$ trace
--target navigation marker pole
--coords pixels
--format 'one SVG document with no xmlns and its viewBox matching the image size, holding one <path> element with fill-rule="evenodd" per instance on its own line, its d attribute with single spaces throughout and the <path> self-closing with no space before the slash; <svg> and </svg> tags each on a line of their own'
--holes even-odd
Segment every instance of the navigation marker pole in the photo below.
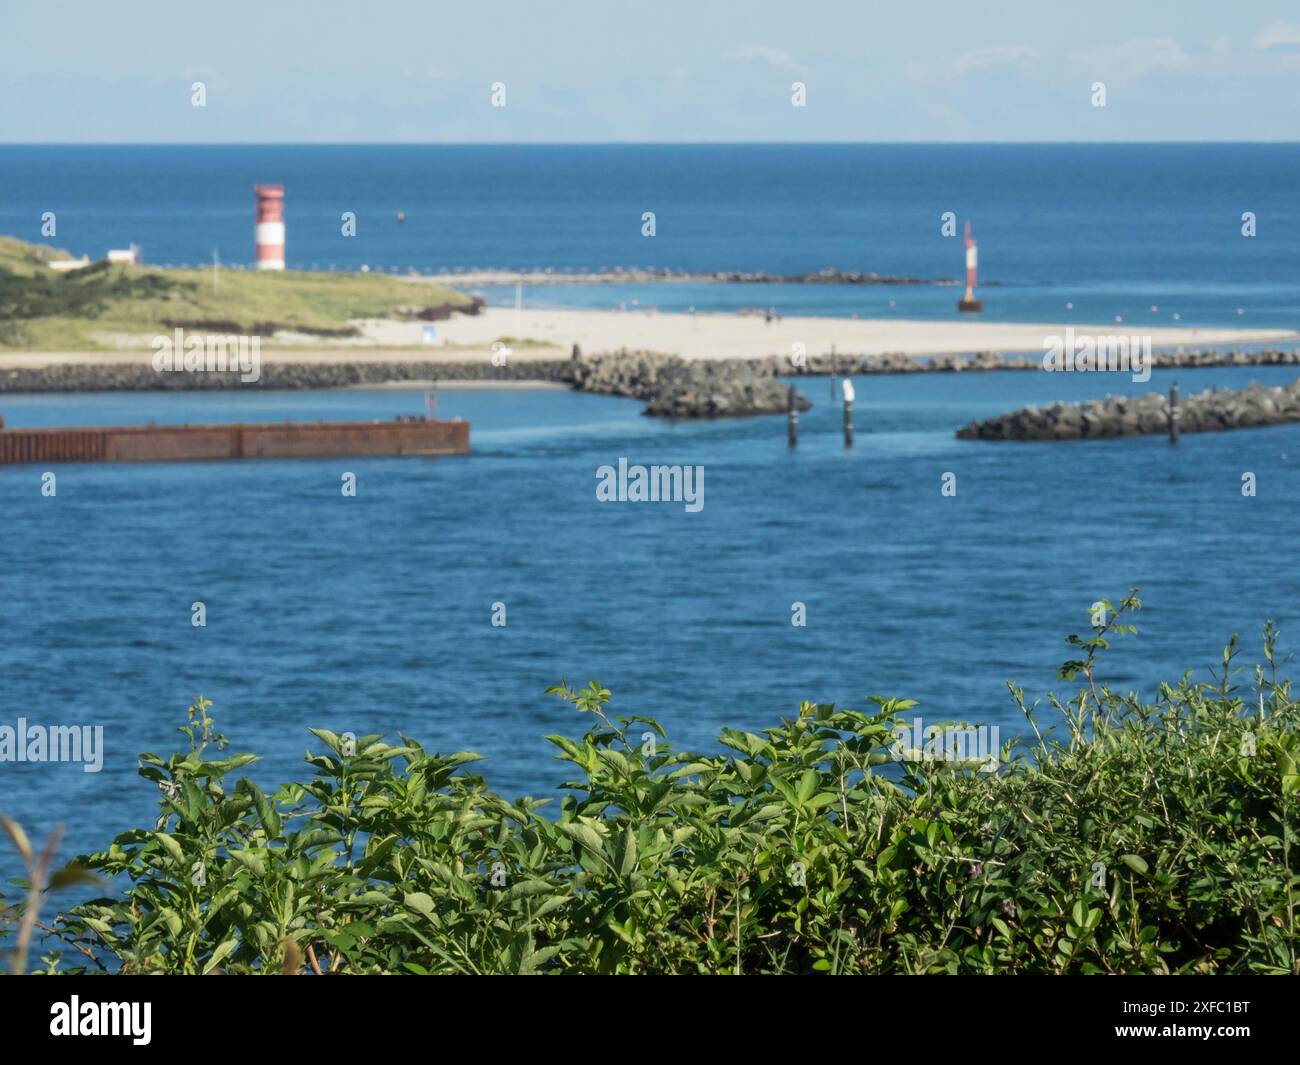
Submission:
<svg viewBox="0 0 1300 1065">
<path fill-rule="evenodd" d="M 957 306 L 958 312 L 982 312 L 982 301 L 976 299 L 974 295 L 977 272 L 977 245 L 972 236 L 971 223 L 967 219 L 965 226 L 966 289 L 964 295 L 959 301 Z"/>
</svg>

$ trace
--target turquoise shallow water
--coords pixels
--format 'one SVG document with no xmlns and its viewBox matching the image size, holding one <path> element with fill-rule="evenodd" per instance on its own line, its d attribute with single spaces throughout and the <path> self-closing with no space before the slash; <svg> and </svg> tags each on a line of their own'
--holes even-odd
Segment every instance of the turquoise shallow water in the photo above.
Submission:
<svg viewBox="0 0 1300 1065">
<path fill-rule="evenodd" d="M 1148 607 L 1105 671 L 1112 683 L 1151 692 L 1156 682 L 1215 662 L 1228 635 L 1241 633 L 1253 651 L 1264 618 L 1276 618 L 1292 650 L 1300 586 L 1290 554 L 1300 496 L 1300 426 L 1188 437 L 1175 449 L 1159 438 L 1056 444 L 991 444 L 955 440 L 956 424 L 1028 403 L 1167 387 L 1172 375 L 1158 370 L 1144 387 L 1115 376 L 1011 373 L 857 378 L 857 447 L 846 453 L 825 378 L 800 384 L 817 406 L 803 417 L 800 448 L 786 449 L 784 418 L 678 425 L 642 418 L 634 401 L 550 391 L 444 390 L 438 413 L 471 419 L 473 454 L 463 458 L 58 466 L 58 496 L 42 498 L 38 467 L 0 467 L 0 725 L 17 720 L 104 725 L 106 757 L 99 775 L 72 765 L 0 765 L 0 807 L 39 834 L 57 822 L 69 825 L 69 850 L 101 845 L 116 831 L 151 820 L 154 795 L 133 773 L 138 750 L 171 751 L 189 698 L 203 692 L 235 747 L 265 755 L 255 774 L 268 785 L 299 771 L 309 726 L 415 736 L 442 751 L 470 748 L 488 756 L 487 775 L 506 793 L 549 792 L 564 776 L 541 737 L 584 722 L 542 690 L 562 678 L 603 681 L 622 710 L 660 716 L 677 744 L 706 746 L 720 726 L 759 728 L 807 698 L 860 706 L 869 693 L 914 697 L 927 721 L 958 717 L 1019 728 L 1003 684 L 1009 678 L 1041 696 L 1092 602 L 1141 584 Z M 123 394 L 3 397 L 8 425 L 390 417 L 422 410 L 423 392 L 382 390 L 317 393 Z M 674 504 L 597 503 L 596 468 L 619 461 L 703 465 L 706 505 L 696 514 Z M 1293 368 L 1180 371 L 1181 389 L 1293 381 Z M 191 627 L 190 604 L 206 603 L 208 627 Z M 341 472 L 358 475 L 357 497 L 340 495 Z M 1241 496 L 1242 472 L 1256 473 L 1258 496 Z M 957 497 L 940 495 L 942 473 L 957 474 Z M 806 604 L 807 627 L 790 625 L 792 603 Z M 508 625 L 491 626 L 492 603 L 506 603 Z"/>
</svg>

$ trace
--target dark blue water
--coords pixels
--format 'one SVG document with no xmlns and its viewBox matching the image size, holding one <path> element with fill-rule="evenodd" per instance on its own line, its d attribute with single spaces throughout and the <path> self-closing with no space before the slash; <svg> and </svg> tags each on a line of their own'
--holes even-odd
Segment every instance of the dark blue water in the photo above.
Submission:
<svg viewBox="0 0 1300 1065">
<path fill-rule="evenodd" d="M 958 718 L 1003 724 L 1005 737 L 1022 725 L 1003 689 L 1008 678 L 1041 696 L 1067 652 L 1065 633 L 1086 630 L 1088 605 L 1141 584 L 1147 602 L 1137 639 L 1117 648 L 1103 678 L 1151 694 L 1156 682 L 1214 662 L 1228 636 L 1242 632 L 1253 650 L 1264 618 L 1277 618 L 1292 651 L 1300 589 L 1289 555 L 1300 496 L 1300 426 L 1187 437 L 1177 449 L 1158 438 L 1064 444 L 990 444 L 955 440 L 954 425 L 1030 402 L 1084 398 L 1126 386 L 1118 376 L 1006 374 L 858 378 L 857 446 L 846 454 L 824 378 L 803 383 L 817 406 L 803 418 L 799 450 L 786 449 L 784 418 L 677 425 L 640 417 L 638 402 L 553 391 L 443 391 L 438 413 L 473 421 L 473 454 L 463 458 L 59 466 L 57 497 L 41 497 L 39 467 L 0 467 L 0 721 L 103 724 L 108 756 L 99 775 L 72 765 L 0 765 L 0 807 L 38 833 L 65 822 L 73 849 L 100 846 L 117 830 L 151 822 L 155 793 L 134 775 L 137 751 L 173 751 L 189 699 L 202 692 L 234 747 L 267 756 L 254 772 L 267 785 L 301 773 L 309 726 L 415 736 L 440 751 L 472 749 L 487 755 L 486 774 L 506 794 L 549 792 L 566 774 L 541 737 L 551 731 L 580 732 L 586 721 L 542 690 L 562 678 L 611 686 L 618 710 L 659 716 L 676 744 L 705 747 L 721 725 L 759 729 L 807 698 L 862 707 L 868 693 L 915 698 L 926 721 Z M 137 394 L 4 398 L 9 425 L 377 417 L 421 411 L 420 391 L 339 391 L 324 393 Z M 632 462 L 704 466 L 705 506 L 596 502 L 596 470 L 625 456 Z M 1295 371 L 1268 369 L 1183 372 L 1183 389 L 1291 381 Z M 357 497 L 340 495 L 341 472 L 358 475 Z M 207 604 L 207 628 L 190 625 L 192 602 Z M 942 473 L 957 473 L 958 496 L 941 496 Z M 1256 473 L 1258 496 L 1241 496 L 1242 472 Z M 491 627 L 492 603 L 506 603 L 508 625 Z M 791 626 L 792 603 L 806 604 L 807 628 Z M 1169 387 L 1159 371 L 1140 390 Z"/>
<path fill-rule="evenodd" d="M 1068 145 L 384 146 L 0 146 L 0 232 L 39 241 L 42 212 L 57 213 L 57 246 L 93 257 L 135 241 L 149 263 L 170 264 L 251 263 L 253 183 L 285 183 L 289 265 L 305 269 L 443 270 L 467 267 L 589 269 L 656 266 L 688 271 L 740 270 L 787 274 L 834 268 L 930 278 L 957 278 L 964 271 L 960 237 L 940 236 L 943 212 L 974 220 L 983 279 L 1001 283 L 982 292 L 989 319 L 1060 321 L 1068 302 L 1080 322 L 1172 323 L 1294 328 L 1300 318 L 1300 145 L 1296 144 L 1152 145 Z M 528 303 L 607 307 L 632 299 L 674 310 L 777 305 L 785 314 L 895 314 L 919 319 L 953 315 L 952 290 L 805 286 L 771 289 L 657 285 L 635 287 L 529 288 Z M 657 236 L 641 237 L 641 215 L 656 212 Z M 357 236 L 341 236 L 340 215 L 357 214 Z M 1258 236 L 1242 237 L 1241 215 L 1255 212 Z"/>
<path fill-rule="evenodd" d="M 444 391 L 438 413 L 472 420 L 474 453 L 467 458 L 58 467 L 58 496 L 42 498 L 38 467 L 0 467 L 0 721 L 103 724 L 108 756 L 99 775 L 72 765 L 0 765 L 0 808 L 38 833 L 68 824 L 68 851 L 98 847 L 123 827 L 151 823 L 154 796 L 134 775 L 136 752 L 174 750 L 189 699 L 202 692 L 236 747 L 267 756 L 256 772 L 267 785 L 299 772 L 309 726 L 415 735 L 437 749 L 484 752 L 491 781 L 505 793 L 549 792 L 564 774 L 540 737 L 584 727 L 579 715 L 541 693 L 562 677 L 605 682 L 622 710 L 661 716 L 677 744 L 705 746 L 721 725 L 760 728 L 808 697 L 860 706 L 869 692 L 918 698 L 922 715 L 1019 726 L 1002 686 L 1009 678 L 1042 695 L 1093 601 L 1140 583 L 1148 602 L 1138 641 L 1115 652 L 1108 679 L 1149 692 L 1157 681 L 1214 661 L 1226 637 L 1277 618 L 1288 641 L 1300 591 L 1287 558 L 1300 492 L 1300 426 L 1188 438 L 1175 450 L 1158 438 L 1046 446 L 957 442 L 954 425 L 1031 402 L 1080 398 L 1127 386 L 1117 376 L 1008 374 L 859 379 L 857 448 L 845 454 L 825 381 L 804 384 L 814 402 L 797 453 L 786 450 L 783 418 L 677 426 L 639 417 L 639 403 L 559 392 Z M 41 213 L 57 212 L 57 247 L 94 256 L 135 241 L 151 263 L 251 262 L 253 183 L 286 183 L 289 265 L 308 269 L 605 268 L 616 266 L 798 273 L 827 267 L 948 278 L 962 272 L 961 240 L 939 236 L 944 210 L 975 221 L 990 320 L 1083 320 L 1295 328 L 1300 308 L 1300 147 L 1293 145 L 906 146 L 0 147 L 0 231 L 39 241 Z M 12 426 L 379 416 L 421 411 L 420 392 L 358 392 L 4 397 L 0 410 Z M 775 304 L 785 313 L 951 318 L 954 290 L 922 287 L 625 285 L 526 289 L 528 304 L 719 309 Z M 705 466 L 705 508 L 596 502 L 596 467 L 619 460 Z M 1294 372 L 1269 368 L 1183 373 L 1183 389 L 1290 381 Z M 341 212 L 358 214 L 358 237 L 339 236 Z M 343 470 L 359 475 L 357 498 L 339 494 Z M 1241 236 L 1241 212 L 1257 213 L 1258 237 Z M 645 210 L 657 212 L 657 237 L 639 236 Z M 957 498 L 940 495 L 941 474 L 958 474 Z M 207 628 L 190 626 L 193 601 L 207 604 Z M 1242 472 L 1257 474 L 1258 496 L 1241 497 Z M 807 605 L 807 628 L 790 626 L 792 603 Z M 508 626 L 491 627 L 492 603 L 507 604 Z"/>
</svg>

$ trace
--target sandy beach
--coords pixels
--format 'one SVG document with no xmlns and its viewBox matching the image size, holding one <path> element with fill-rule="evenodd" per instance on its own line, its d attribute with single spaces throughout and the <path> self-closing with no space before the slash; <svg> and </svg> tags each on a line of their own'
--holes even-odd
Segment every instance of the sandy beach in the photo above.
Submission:
<svg viewBox="0 0 1300 1065">
<path fill-rule="evenodd" d="M 897 353 L 912 355 L 975 353 L 981 351 L 1042 353 L 1046 336 L 1062 335 L 1067 327 L 1095 336 L 1150 336 L 1153 349 L 1278 341 L 1298 334 L 1278 330 L 1168 328 L 1137 322 L 1091 325 L 1084 323 L 996 323 L 972 319 L 941 321 L 791 317 L 769 323 L 756 316 L 542 309 L 538 310 L 490 308 L 475 317 L 458 316 L 437 326 L 439 335 L 449 347 L 485 347 L 504 337 L 546 342 L 553 350 L 567 351 L 577 342 L 586 355 L 614 351 L 624 347 L 695 358 L 729 358 L 792 354 L 795 344 L 803 344 L 807 355 L 828 353 L 833 345 L 839 353 L 862 355 Z M 366 323 L 366 334 L 376 342 L 390 346 L 420 342 L 419 323 L 371 323 Z M 524 357 L 529 350 L 521 346 L 515 354 Z"/>
<path fill-rule="evenodd" d="M 693 359 L 791 356 L 800 344 L 808 357 L 835 351 L 845 355 L 939 355 L 983 352 L 1042 353 L 1046 336 L 1061 336 L 1071 326 L 1077 335 L 1150 336 L 1153 349 L 1190 348 L 1295 340 L 1297 333 L 1266 329 L 1204 329 L 1158 327 L 1135 321 L 1102 326 L 1083 323 L 1000 323 L 969 319 L 942 321 L 789 317 L 769 323 L 756 316 L 579 310 L 489 308 L 474 316 L 459 315 L 435 324 L 436 344 L 422 344 L 423 323 L 416 321 L 369 320 L 357 322 L 363 336 L 341 342 L 313 342 L 311 338 L 278 336 L 263 341 L 262 359 L 288 362 L 320 360 L 345 352 L 351 361 L 410 359 L 455 361 L 475 353 L 491 352 L 495 343 L 509 349 L 507 356 L 513 363 L 567 356 L 576 342 L 587 356 L 626 349 L 679 355 Z M 116 338 L 121 346 L 109 352 L 0 352 L 0 364 L 15 367 L 150 361 L 153 353 L 147 338 Z"/>
</svg>

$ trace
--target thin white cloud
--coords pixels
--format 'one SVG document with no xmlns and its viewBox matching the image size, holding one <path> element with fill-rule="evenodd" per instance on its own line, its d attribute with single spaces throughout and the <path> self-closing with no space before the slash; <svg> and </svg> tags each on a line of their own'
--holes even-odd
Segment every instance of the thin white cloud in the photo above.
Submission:
<svg viewBox="0 0 1300 1065">
<path fill-rule="evenodd" d="M 1300 50 L 1300 24 L 1274 21 L 1262 29 L 1255 37 L 1252 43 L 1257 50 L 1266 51 L 1270 50 L 1287 51 Z"/>
<path fill-rule="evenodd" d="M 732 61 L 753 62 L 764 62 L 775 68 L 792 70 L 797 68 L 788 53 L 782 50 L 760 45 L 753 44 L 744 46 L 728 55 L 727 59 Z"/>
<path fill-rule="evenodd" d="M 958 56 L 952 64 L 950 69 L 953 74 L 958 75 L 1000 67 L 1035 63 L 1038 58 L 1038 53 L 1035 49 L 1025 46 L 1008 45 L 988 47 L 969 51 Z"/>
<path fill-rule="evenodd" d="M 1074 62 L 1098 79 L 1133 80 L 1159 71 L 1180 71 L 1193 69 L 1193 62 L 1177 41 L 1167 37 L 1154 38 L 1134 38 L 1111 47 L 1072 56 Z"/>
<path fill-rule="evenodd" d="M 1004 68 L 1025 71 L 1036 66 L 1040 57 L 1036 49 L 1023 45 L 996 45 L 966 51 L 954 57 L 934 57 L 919 61 L 907 61 L 904 65 L 904 73 L 911 80 L 922 82 L 940 82 L 949 81 L 969 75 L 992 71 Z"/>
</svg>

